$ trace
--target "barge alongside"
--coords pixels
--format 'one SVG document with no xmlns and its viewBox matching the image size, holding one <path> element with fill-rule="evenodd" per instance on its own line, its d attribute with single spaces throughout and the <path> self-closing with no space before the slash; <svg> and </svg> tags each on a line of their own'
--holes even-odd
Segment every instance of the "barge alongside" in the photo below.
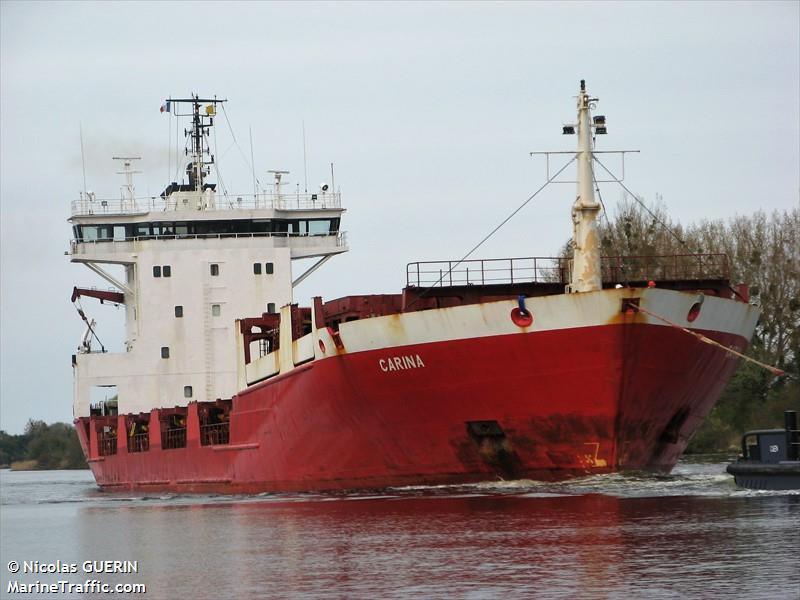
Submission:
<svg viewBox="0 0 800 600">
<path fill-rule="evenodd" d="M 739 364 L 735 355 L 686 333 L 686 328 L 737 352 L 745 350 L 759 316 L 744 287 L 731 289 L 725 255 L 601 257 L 596 220 L 601 207 L 595 199 L 592 170 L 594 135 L 606 132 L 605 117 L 590 115 L 595 102 L 580 82 L 577 122 L 563 131 L 578 134 L 578 194 L 573 206 L 574 254 L 572 258 L 518 258 L 409 264 L 402 294 L 354 295 L 301 308 L 293 303 L 293 288 L 331 257 L 347 250 L 339 192 L 324 185 L 318 194 L 284 193 L 279 170 L 272 189 L 248 196 L 226 194 L 207 181 L 213 161 L 206 143 L 220 99 L 170 99 L 166 110 L 188 108 L 190 160 L 183 183 L 172 182 L 157 200 L 137 200 L 130 184 L 120 200 L 101 201 L 86 195 L 73 204 L 71 261 L 84 264 L 116 286 L 112 293 L 76 287 L 72 301 L 92 297 L 126 307 L 126 352 L 99 352 L 93 342 L 93 322 L 79 306 L 88 330 L 74 359 L 76 429 L 98 485 L 105 489 L 148 489 L 225 493 L 282 490 L 321 490 L 471 482 L 501 478 L 553 479 L 630 469 L 670 471 Z M 92 388 L 117 387 L 116 404 L 92 401 Z M 305 273 L 293 274 L 294 260 L 318 259 Z M 122 265 L 126 276 L 117 279 L 105 266 Z"/>
</svg>

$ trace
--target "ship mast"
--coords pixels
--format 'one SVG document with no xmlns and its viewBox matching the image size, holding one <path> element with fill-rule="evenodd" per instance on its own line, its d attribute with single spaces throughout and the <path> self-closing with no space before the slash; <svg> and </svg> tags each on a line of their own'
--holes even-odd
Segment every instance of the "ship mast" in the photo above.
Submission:
<svg viewBox="0 0 800 600">
<path fill-rule="evenodd" d="M 190 130 L 184 130 L 184 135 L 190 139 L 190 148 L 185 149 L 187 157 L 191 152 L 191 162 L 187 168 L 187 172 L 192 191 L 203 191 L 205 178 L 210 172 L 210 166 L 215 163 L 215 156 L 211 154 L 207 138 L 207 130 L 213 127 L 217 106 L 227 100 L 214 98 L 201 98 L 196 94 L 192 94 L 192 98 L 184 99 L 168 99 L 167 104 L 190 104 L 191 112 L 187 114 L 178 114 L 176 109 L 175 117 L 187 116 L 191 118 L 192 126 Z M 201 111 L 201 104 L 206 104 L 203 111 Z"/>
<path fill-rule="evenodd" d="M 573 264 L 570 291 L 575 292 L 588 292 L 602 289 L 600 253 L 600 242 L 597 219 L 601 206 L 594 198 L 594 191 L 592 139 L 592 125 L 590 110 L 597 99 L 590 97 L 586 91 L 585 80 L 581 80 L 577 103 L 578 113 L 577 125 L 578 129 L 578 182 L 577 197 L 572 209 L 572 216 L 574 228 L 573 241 Z M 595 126 L 599 133 L 605 133 L 605 118 L 597 117 Z"/>
</svg>

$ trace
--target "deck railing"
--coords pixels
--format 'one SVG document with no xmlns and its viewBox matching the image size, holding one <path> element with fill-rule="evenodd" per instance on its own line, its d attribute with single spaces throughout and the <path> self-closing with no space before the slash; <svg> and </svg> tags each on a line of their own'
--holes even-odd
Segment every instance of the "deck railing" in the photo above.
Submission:
<svg viewBox="0 0 800 600">
<path fill-rule="evenodd" d="M 542 282 L 557 282 L 566 283 L 569 260 L 563 258 L 549 257 L 518 257 L 514 258 L 469 260 L 463 261 L 433 261 L 409 263 L 407 267 L 407 285 L 418 287 L 479 285 Z"/>
<path fill-rule="evenodd" d="M 407 285 L 414 287 L 452 287 L 456 286 L 528 283 L 555 283 L 566 285 L 571 281 L 571 259 L 559 257 L 516 257 L 514 258 L 416 262 L 407 264 Z M 626 256 L 601 257 L 602 278 L 604 282 L 621 283 L 628 281 L 726 280 L 730 277 L 728 258 L 726 254 L 680 254 L 676 255 Z"/>
<path fill-rule="evenodd" d="M 162 445 L 162 449 L 169 449 L 186 448 L 186 427 L 176 428 L 168 429 L 163 432 Z"/>
<path fill-rule="evenodd" d="M 80 198 L 71 202 L 71 216 L 110 215 L 143 214 L 149 212 L 166 212 L 178 210 L 196 209 L 215 211 L 272 209 L 277 210 L 324 210 L 341 208 L 341 194 L 330 192 L 314 194 L 304 193 L 282 193 L 264 192 L 256 194 L 200 194 L 189 192 L 179 192 L 174 196 L 163 198 L 159 196 L 152 197 L 140 197 L 132 199 L 110 198 L 99 198 L 89 194 L 81 194 Z"/>
<path fill-rule="evenodd" d="M 658 281 L 699 280 L 712 280 L 729 279 L 730 275 L 729 261 L 726 254 L 675 254 L 673 255 L 628 256 L 602 257 L 601 262 L 602 266 L 603 280 L 616 282 L 653 280 Z"/>
<path fill-rule="evenodd" d="M 100 456 L 109 456 L 117 454 L 117 437 L 108 433 L 100 432 L 98 435 L 98 452 Z"/>
<path fill-rule="evenodd" d="M 128 444 L 128 453 L 145 452 L 149 451 L 149 433 L 143 433 L 135 434 L 129 437 Z"/>
<path fill-rule="evenodd" d="M 205 446 L 210 445 L 229 444 L 229 423 L 225 423 L 219 423 L 202 425 L 200 428 L 200 435 L 201 445 Z"/>
</svg>

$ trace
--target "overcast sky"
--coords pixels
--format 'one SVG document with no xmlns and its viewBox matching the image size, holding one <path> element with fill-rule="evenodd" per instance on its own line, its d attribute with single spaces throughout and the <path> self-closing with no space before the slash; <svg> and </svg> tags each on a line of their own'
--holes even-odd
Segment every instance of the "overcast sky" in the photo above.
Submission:
<svg viewBox="0 0 800 600">
<path fill-rule="evenodd" d="M 142 154 L 137 192 L 157 195 L 168 180 L 169 117 L 158 113 L 163 99 L 197 93 L 228 98 L 227 111 L 239 147 L 218 118 L 220 170 L 230 191 L 250 194 L 253 182 L 240 148 L 248 155 L 251 127 L 258 180 L 268 182 L 267 169 L 290 169 L 289 180 L 303 182 L 302 125 L 305 121 L 310 188 L 329 179 L 329 163 L 335 162 L 337 187 L 341 187 L 351 252 L 334 259 L 300 286 L 297 299 L 401 291 L 407 261 L 459 258 L 544 182 L 544 162 L 527 156 L 530 150 L 572 149 L 576 138 L 560 136 L 562 123 L 574 120 L 574 100 L 581 77 L 599 100 L 598 112 L 607 115 L 609 135 L 599 141 L 602 149 L 641 149 L 626 164 L 626 185 L 652 203 L 659 193 L 672 218 L 685 222 L 796 207 L 800 196 L 800 2 L 442 3 L 58 3 L 0 2 L 0 222 L 2 226 L 0 322 L 0 428 L 19 434 L 29 418 L 71 421 L 72 379 L 70 360 L 83 329 L 69 298 L 73 285 L 103 285 L 85 268 L 67 261 L 69 203 L 83 187 L 79 130 L 83 128 L 87 187 L 101 196 L 118 197 L 120 181 L 112 154 Z M 553 255 L 571 235 L 570 214 L 574 185 L 551 185 L 475 255 L 481 257 Z M 91 305 L 105 339 L 120 339 L 122 310 Z M 620 198 L 620 190 L 607 183 L 602 190 L 610 210 Z"/>
</svg>

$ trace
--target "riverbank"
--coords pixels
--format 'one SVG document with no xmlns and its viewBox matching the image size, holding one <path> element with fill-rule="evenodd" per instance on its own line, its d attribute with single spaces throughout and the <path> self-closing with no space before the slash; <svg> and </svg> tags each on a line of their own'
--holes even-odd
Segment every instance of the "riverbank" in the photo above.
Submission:
<svg viewBox="0 0 800 600">
<path fill-rule="evenodd" d="M 27 425 L 24 433 L 20 435 L 12 435 L 0 430 L 0 468 L 9 468 L 15 471 L 40 470 L 71 470 L 88 468 L 74 426 L 66 423 L 56 423 L 49 425 L 41 421 L 30 420 Z"/>
</svg>

